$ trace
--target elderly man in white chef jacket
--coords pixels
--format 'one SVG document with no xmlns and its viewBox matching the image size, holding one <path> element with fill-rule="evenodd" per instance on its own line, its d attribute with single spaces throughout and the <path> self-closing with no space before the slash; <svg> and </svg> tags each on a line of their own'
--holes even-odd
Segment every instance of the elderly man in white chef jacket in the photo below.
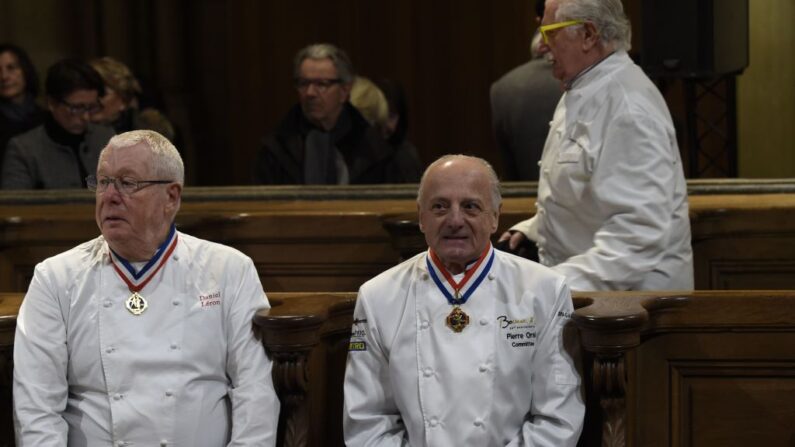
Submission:
<svg viewBox="0 0 795 447">
<path fill-rule="evenodd" d="M 251 259 L 231 248 L 205 241 L 177 231 L 174 225 L 184 181 L 184 167 L 177 149 L 164 137 L 152 131 L 133 131 L 113 137 L 100 155 L 96 176 L 88 176 L 87 185 L 96 195 L 96 221 L 103 235 L 38 264 L 18 316 L 14 352 L 14 406 L 18 446 L 180 446 L 203 447 L 275 445 L 279 405 L 271 380 L 271 362 L 252 332 L 253 313 L 269 305 Z"/>
<path fill-rule="evenodd" d="M 344 435 L 348 446 L 541 446 L 575 446 L 582 428 L 584 407 L 575 359 L 578 347 L 570 321 L 572 302 L 564 277 L 538 264 L 494 249 L 489 238 L 497 229 L 501 200 L 497 178 L 492 168 L 482 159 L 460 155 L 442 157 L 426 169 L 418 194 L 419 221 L 430 249 L 371 279 L 361 287 L 356 304 L 344 386 Z"/>
<path fill-rule="evenodd" d="M 537 243 L 540 262 L 565 275 L 573 290 L 652 290 L 693 289 L 694 281 L 687 189 L 672 119 L 663 97 L 651 81 L 627 54 L 630 44 L 630 26 L 620 0 L 548 0 L 540 29 L 544 41 L 543 48 L 552 61 L 553 74 L 563 85 L 565 91 L 556 109 L 541 158 L 536 213 L 532 218 L 516 225 L 500 237 L 514 250 L 527 238 Z"/>
</svg>

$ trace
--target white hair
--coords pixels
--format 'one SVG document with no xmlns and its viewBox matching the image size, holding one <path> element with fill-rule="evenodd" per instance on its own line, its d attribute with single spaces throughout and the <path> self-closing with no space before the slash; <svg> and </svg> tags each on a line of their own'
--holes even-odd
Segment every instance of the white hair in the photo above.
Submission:
<svg viewBox="0 0 795 447">
<path fill-rule="evenodd" d="M 111 138 L 107 145 L 100 154 L 101 161 L 107 150 L 112 149 L 121 149 L 128 148 L 143 143 L 146 145 L 152 156 L 152 174 L 163 180 L 171 180 L 184 186 L 184 165 L 181 156 L 173 144 L 165 137 L 157 132 L 150 130 L 134 130 L 117 135 Z"/>
<path fill-rule="evenodd" d="M 555 21 L 581 20 L 593 23 L 597 30 L 602 41 L 612 46 L 612 49 L 628 51 L 631 47 L 631 30 L 630 23 L 624 12 L 621 0 L 560 0 L 555 16 Z"/>
</svg>

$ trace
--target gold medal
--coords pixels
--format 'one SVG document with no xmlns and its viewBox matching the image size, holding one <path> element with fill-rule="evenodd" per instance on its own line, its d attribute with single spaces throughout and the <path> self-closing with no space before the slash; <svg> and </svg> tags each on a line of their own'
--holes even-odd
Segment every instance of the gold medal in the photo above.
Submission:
<svg viewBox="0 0 795 447">
<path fill-rule="evenodd" d="M 148 308 L 148 304 L 144 297 L 140 295 L 136 290 L 125 302 L 125 306 L 129 312 L 136 316 L 140 315 Z"/>
<path fill-rule="evenodd" d="M 462 332 L 465 327 L 469 324 L 470 318 L 459 306 L 455 306 L 448 316 L 446 318 L 446 324 L 453 332 L 458 333 Z"/>
</svg>

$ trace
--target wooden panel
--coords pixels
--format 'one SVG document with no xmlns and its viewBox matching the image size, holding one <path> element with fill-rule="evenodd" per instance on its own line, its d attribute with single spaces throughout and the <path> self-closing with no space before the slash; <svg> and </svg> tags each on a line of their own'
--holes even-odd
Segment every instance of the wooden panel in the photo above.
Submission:
<svg viewBox="0 0 795 447">
<path fill-rule="evenodd" d="M 638 446 L 709 446 L 713 445 L 730 446 L 752 445 L 755 438 L 757 445 L 785 445 L 780 442 L 795 435 L 795 429 L 785 421 L 795 420 L 795 364 L 795 334 L 788 332 L 733 333 L 727 330 L 712 334 L 696 333 L 659 335 L 642 343 L 637 349 L 635 361 L 638 368 L 633 377 L 635 427 Z"/>
<path fill-rule="evenodd" d="M 254 260 L 266 291 L 354 291 L 365 281 L 398 262 L 405 246 L 416 252 L 425 248 L 424 239 L 416 224 L 416 185 L 332 188 L 275 187 L 222 188 L 187 188 L 176 222 L 181 231 L 240 249 Z M 728 191 L 744 194 L 728 194 L 714 185 L 694 184 L 690 202 L 696 285 L 697 289 L 795 289 L 795 192 L 795 184 L 780 184 L 781 193 L 770 193 L 770 186 L 763 183 L 731 183 Z M 92 197 L 88 192 L 67 191 L 20 192 L 0 192 L 0 290 L 25 291 L 36 263 L 97 236 L 99 232 L 94 224 Z M 534 201 L 535 183 L 505 184 L 501 218 L 496 237 L 516 222 L 530 217 Z M 407 231 L 398 237 L 390 234 L 384 227 L 384 221 L 402 218 L 408 221 Z"/>
</svg>

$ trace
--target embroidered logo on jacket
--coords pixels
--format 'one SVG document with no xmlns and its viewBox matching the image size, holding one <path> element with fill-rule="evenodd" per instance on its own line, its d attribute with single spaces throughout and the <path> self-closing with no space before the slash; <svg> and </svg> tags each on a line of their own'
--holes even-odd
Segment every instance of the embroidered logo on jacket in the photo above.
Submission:
<svg viewBox="0 0 795 447">
<path fill-rule="evenodd" d="M 506 340 L 510 342 L 511 347 L 516 348 L 534 347 L 536 339 L 536 326 L 534 316 L 531 315 L 523 318 L 514 318 L 503 315 L 497 318 L 497 322 Z"/>
<path fill-rule="evenodd" d="M 349 344 L 348 351 L 365 351 L 367 350 L 365 338 L 367 334 L 367 319 L 360 319 L 356 318 L 358 319 L 354 319 L 352 328 L 351 333 L 351 338 Z"/>
</svg>

